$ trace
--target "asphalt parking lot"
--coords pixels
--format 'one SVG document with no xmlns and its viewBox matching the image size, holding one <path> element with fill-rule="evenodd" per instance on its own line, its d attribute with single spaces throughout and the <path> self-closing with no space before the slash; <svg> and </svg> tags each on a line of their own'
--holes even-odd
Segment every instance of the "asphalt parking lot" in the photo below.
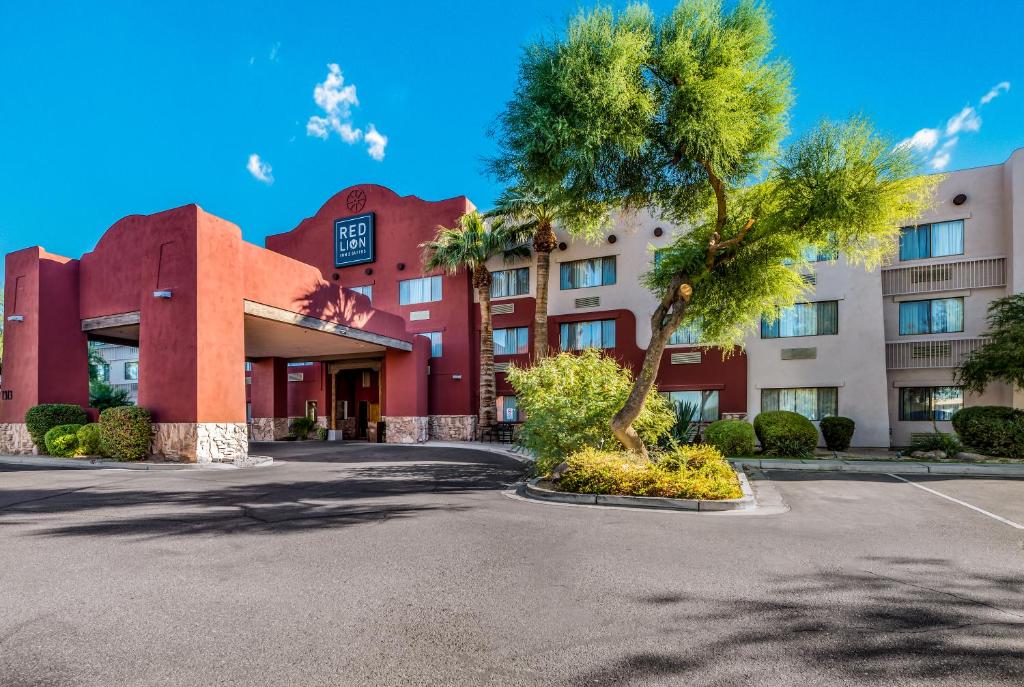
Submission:
<svg viewBox="0 0 1024 687">
<path fill-rule="evenodd" d="M 828 473 L 769 472 L 753 482 L 759 493 L 786 504 L 770 514 L 666 513 L 539 503 L 517 499 L 507 489 L 520 478 L 523 466 L 509 458 L 474 450 L 309 443 L 257 447 L 276 456 L 275 466 L 242 470 L 163 471 L 55 470 L 0 465 L 0 684 L 5 685 L 793 685 L 1021 685 L 1024 676 L 1024 481 Z"/>
</svg>

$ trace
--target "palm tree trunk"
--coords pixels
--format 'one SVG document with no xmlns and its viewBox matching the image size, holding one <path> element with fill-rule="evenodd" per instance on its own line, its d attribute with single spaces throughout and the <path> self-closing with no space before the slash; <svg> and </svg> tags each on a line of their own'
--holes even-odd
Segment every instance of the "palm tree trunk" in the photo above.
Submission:
<svg viewBox="0 0 1024 687">
<path fill-rule="evenodd" d="M 537 258 L 536 281 L 536 291 L 534 321 L 534 364 L 548 356 L 548 301 L 550 266 L 550 259 L 551 253 L 557 245 L 557 239 L 550 223 L 544 222 L 537 227 L 533 243 Z"/>
<path fill-rule="evenodd" d="M 612 418 L 610 426 L 614 434 L 627 450 L 638 453 L 647 458 L 647 449 L 632 425 L 640 413 L 647 398 L 654 386 L 663 353 L 672 334 L 679 326 L 685 313 L 688 296 L 680 296 L 680 289 L 684 283 L 684 279 L 676 279 L 666 296 L 651 317 L 652 334 L 640 371 L 636 376 L 629 394 L 623 406 Z"/>
<path fill-rule="evenodd" d="M 496 388 L 494 362 L 493 332 L 490 293 L 490 283 L 478 287 L 481 320 L 480 377 L 480 397 L 479 422 L 481 429 L 493 426 L 497 419 L 496 400 Z"/>
</svg>

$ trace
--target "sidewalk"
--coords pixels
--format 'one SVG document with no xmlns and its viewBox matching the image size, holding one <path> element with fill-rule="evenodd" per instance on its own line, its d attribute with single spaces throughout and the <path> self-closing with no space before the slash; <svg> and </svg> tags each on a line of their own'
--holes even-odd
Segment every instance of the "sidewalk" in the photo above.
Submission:
<svg viewBox="0 0 1024 687">
<path fill-rule="evenodd" d="M 892 461 L 817 459 L 730 458 L 730 463 L 739 468 L 755 468 L 765 470 L 794 470 L 863 473 L 916 474 L 931 474 L 949 476 L 991 476 L 1024 478 L 1024 464 L 986 464 L 968 463 Z"/>
<path fill-rule="evenodd" d="M 257 467 L 273 464 L 272 458 L 261 456 L 252 456 L 238 463 L 207 463 L 203 464 L 165 461 L 118 461 L 95 458 L 58 458 L 41 455 L 0 455 L 0 464 L 19 465 L 30 467 L 71 469 L 110 469 L 133 470 L 198 470 L 237 469 L 241 467 Z"/>
</svg>

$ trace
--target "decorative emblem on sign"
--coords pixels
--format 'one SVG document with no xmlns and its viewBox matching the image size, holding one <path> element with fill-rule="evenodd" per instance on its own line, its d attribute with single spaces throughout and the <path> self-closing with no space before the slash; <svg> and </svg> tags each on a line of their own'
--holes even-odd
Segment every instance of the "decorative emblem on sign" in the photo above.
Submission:
<svg viewBox="0 0 1024 687">
<path fill-rule="evenodd" d="M 374 262 L 375 258 L 375 252 L 374 213 L 367 213 L 342 219 L 336 219 L 334 223 L 334 247 L 335 267 L 340 267 L 365 263 Z"/>
<path fill-rule="evenodd" d="M 349 193 L 346 199 L 346 205 L 349 210 L 353 212 L 360 212 L 366 204 L 366 195 L 364 191 L 356 189 Z"/>
</svg>

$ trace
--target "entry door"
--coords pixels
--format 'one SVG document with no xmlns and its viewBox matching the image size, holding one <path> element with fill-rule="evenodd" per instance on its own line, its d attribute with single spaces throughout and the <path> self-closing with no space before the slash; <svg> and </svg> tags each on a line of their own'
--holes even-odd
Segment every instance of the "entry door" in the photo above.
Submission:
<svg viewBox="0 0 1024 687">
<path fill-rule="evenodd" d="M 359 438 L 368 438 L 368 426 L 369 408 L 368 401 L 364 400 L 360 400 L 358 403 L 357 419 L 358 425 L 358 434 Z"/>
</svg>

